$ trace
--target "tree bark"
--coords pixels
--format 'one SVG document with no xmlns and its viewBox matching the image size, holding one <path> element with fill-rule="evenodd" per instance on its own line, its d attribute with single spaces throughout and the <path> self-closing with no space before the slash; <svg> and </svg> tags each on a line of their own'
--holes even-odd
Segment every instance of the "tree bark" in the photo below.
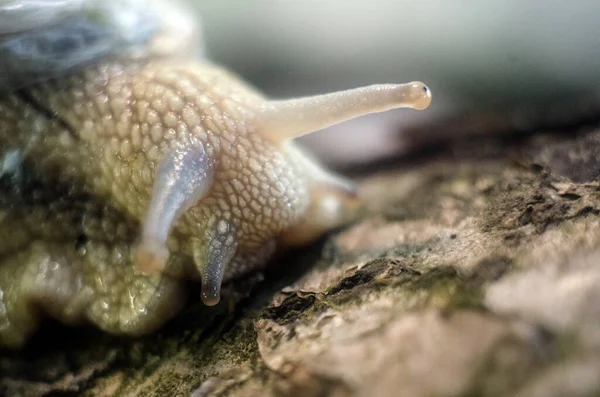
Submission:
<svg viewBox="0 0 600 397">
<path fill-rule="evenodd" d="M 24 352 L 2 353 L 0 360 L 0 394 L 15 396 L 65 395 L 136 396 L 365 396 L 591 396 L 600 393 L 600 135 L 597 101 L 565 123 L 541 116 L 525 128 L 516 129 L 496 117 L 487 124 L 475 117 L 421 131 L 440 137 L 445 130 L 478 132 L 441 145 L 436 150 L 372 165 L 358 177 L 360 190 L 369 208 L 363 220 L 330 234 L 319 243 L 274 259 L 263 280 L 254 275 L 230 287 L 229 302 L 210 309 L 196 302 L 156 334 L 136 340 L 115 338 L 90 329 L 68 329 L 48 323 Z"/>
</svg>

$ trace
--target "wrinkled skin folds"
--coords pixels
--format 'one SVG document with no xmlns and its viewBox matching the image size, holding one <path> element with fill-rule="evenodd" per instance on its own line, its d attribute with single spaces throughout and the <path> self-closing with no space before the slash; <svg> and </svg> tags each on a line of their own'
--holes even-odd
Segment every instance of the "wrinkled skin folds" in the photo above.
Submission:
<svg viewBox="0 0 600 397">
<path fill-rule="evenodd" d="M 168 59 L 127 60 L 116 58 L 92 65 L 77 73 L 0 95 L 0 346 L 19 347 L 27 341 L 43 316 L 51 316 L 67 324 L 89 323 L 115 334 L 141 335 L 156 329 L 181 309 L 185 295 L 182 279 L 202 281 L 202 299 L 208 306 L 219 303 L 221 283 L 260 269 L 278 246 L 304 244 L 353 218 L 359 206 L 350 182 L 325 170 L 293 144 L 293 138 L 359 115 L 401 107 L 426 108 L 432 95 L 422 83 L 373 86 L 338 93 L 286 101 L 269 101 L 229 72 L 207 63 Z"/>
</svg>

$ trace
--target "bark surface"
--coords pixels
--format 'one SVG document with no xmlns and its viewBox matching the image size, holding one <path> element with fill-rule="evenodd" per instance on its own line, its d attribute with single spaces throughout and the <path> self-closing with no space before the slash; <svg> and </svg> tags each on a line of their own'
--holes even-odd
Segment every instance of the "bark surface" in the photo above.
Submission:
<svg viewBox="0 0 600 397">
<path fill-rule="evenodd" d="M 557 115 L 536 115 L 526 124 L 492 116 L 467 118 L 421 131 L 446 138 L 445 131 L 469 133 L 423 154 L 372 165 L 358 177 L 360 189 L 369 211 L 358 223 L 333 233 L 311 247 L 276 258 L 263 280 L 253 276 L 230 287 L 229 300 L 212 309 L 194 303 L 157 334 L 136 340 L 118 339 L 90 329 L 68 329 L 47 323 L 25 351 L 17 353 L 0 352 L 0 394 L 14 396 L 69 395 L 130 396 L 300 396 L 304 397 L 431 396 L 596 396 L 600 391 L 600 131 L 598 100 Z"/>
</svg>

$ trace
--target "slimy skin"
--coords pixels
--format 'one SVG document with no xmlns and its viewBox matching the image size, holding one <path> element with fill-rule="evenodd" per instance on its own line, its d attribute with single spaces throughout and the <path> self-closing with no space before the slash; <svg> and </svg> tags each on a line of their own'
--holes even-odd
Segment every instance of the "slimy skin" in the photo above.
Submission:
<svg viewBox="0 0 600 397">
<path fill-rule="evenodd" d="M 360 205 L 350 182 L 325 170 L 293 144 L 293 138 L 360 115 L 402 107 L 425 109 L 432 95 L 423 83 L 371 86 L 327 95 L 283 101 L 270 101 L 229 72 L 208 63 L 181 59 L 127 59 L 114 57 L 67 76 L 0 95 L 0 346 L 21 347 L 46 315 L 68 324 L 91 323 L 110 333 L 134 335 L 150 333 L 178 312 L 184 301 L 183 280 L 190 279 L 202 282 L 202 301 L 210 306 L 219 303 L 221 283 L 260 269 L 276 248 L 308 243 L 329 230 L 354 218 Z"/>
</svg>

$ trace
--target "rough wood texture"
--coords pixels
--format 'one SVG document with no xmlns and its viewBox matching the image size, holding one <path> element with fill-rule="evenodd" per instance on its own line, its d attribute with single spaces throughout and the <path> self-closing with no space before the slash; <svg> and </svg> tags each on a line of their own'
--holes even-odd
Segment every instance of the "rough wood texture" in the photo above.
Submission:
<svg viewBox="0 0 600 397">
<path fill-rule="evenodd" d="M 2 353 L 0 360 L 0 394 L 15 396 L 66 395 L 135 396 L 139 395 L 230 396 L 396 396 L 591 396 L 600 393 L 600 184 L 600 132 L 590 114 L 559 127 L 561 135 L 531 135 L 539 131 L 554 132 L 553 123 L 534 123 L 517 137 L 504 134 L 499 138 L 484 136 L 455 142 L 416 161 L 399 160 L 375 167 L 361 177 L 360 187 L 370 209 L 364 220 L 333 234 L 315 246 L 279 257 L 264 280 L 247 280 L 234 286 L 237 292 L 215 309 L 192 305 L 158 334 L 138 340 L 118 340 L 89 329 L 68 330 L 49 323 L 24 353 Z"/>
</svg>

